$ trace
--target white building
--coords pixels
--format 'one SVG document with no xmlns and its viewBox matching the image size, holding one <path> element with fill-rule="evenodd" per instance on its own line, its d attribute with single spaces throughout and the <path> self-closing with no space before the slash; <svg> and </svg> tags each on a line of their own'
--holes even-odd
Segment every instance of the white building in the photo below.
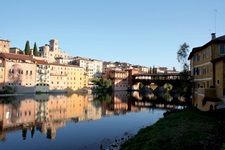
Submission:
<svg viewBox="0 0 225 150">
<path fill-rule="evenodd" d="M 60 52 L 61 49 L 58 46 L 58 40 L 54 39 L 53 39 L 49 41 L 49 46 L 47 43 L 45 46 L 39 47 L 39 49 L 38 56 L 44 58 L 49 62 L 53 62 L 57 61 L 54 59 L 59 58 L 69 58 L 69 56 L 64 52 Z"/>
<path fill-rule="evenodd" d="M 74 60 L 74 64 L 75 64 L 83 68 L 84 68 L 88 75 L 89 80 L 91 78 L 101 78 L 102 76 L 103 61 L 92 59 L 87 58 L 75 57 Z"/>
</svg>

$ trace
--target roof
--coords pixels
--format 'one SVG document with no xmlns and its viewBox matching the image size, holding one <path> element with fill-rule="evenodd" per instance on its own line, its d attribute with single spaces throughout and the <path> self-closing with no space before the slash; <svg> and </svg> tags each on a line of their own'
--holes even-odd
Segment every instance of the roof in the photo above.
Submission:
<svg viewBox="0 0 225 150">
<path fill-rule="evenodd" d="M 13 59 L 20 60 L 24 60 L 37 61 L 35 59 L 28 55 L 17 54 L 11 53 L 7 53 L 1 52 L 0 55 L 1 58 Z"/>
<path fill-rule="evenodd" d="M 37 64 L 41 64 L 48 65 L 48 62 L 44 60 L 40 60 L 36 59 Z"/>
<path fill-rule="evenodd" d="M 82 67 L 75 65 L 62 64 L 58 63 L 48 63 L 49 65 L 60 66 L 69 67 L 82 68 Z"/>
<path fill-rule="evenodd" d="M 212 44 L 220 43 L 221 42 L 225 42 L 225 35 L 224 35 L 222 36 L 221 36 L 215 39 L 210 41 L 204 45 L 202 46 L 193 48 L 191 53 L 189 54 L 188 59 L 189 61 L 193 56 L 194 54 L 202 50 Z"/>
</svg>

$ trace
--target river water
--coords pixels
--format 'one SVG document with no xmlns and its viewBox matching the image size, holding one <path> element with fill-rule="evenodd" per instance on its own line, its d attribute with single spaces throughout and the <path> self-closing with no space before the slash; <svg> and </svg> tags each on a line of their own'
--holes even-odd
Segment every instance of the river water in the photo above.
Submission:
<svg viewBox="0 0 225 150">
<path fill-rule="evenodd" d="M 63 149 L 67 150 L 86 149 L 100 149 L 100 147 L 107 147 L 113 142 L 126 139 L 135 134 L 142 128 L 153 124 L 160 118 L 162 118 L 164 113 L 169 109 L 174 108 L 182 108 L 184 105 L 178 102 L 168 101 L 163 102 L 153 98 L 152 100 L 140 99 L 140 95 L 137 93 L 116 92 L 111 94 L 84 95 L 70 94 L 52 94 L 22 95 L 14 97 L 0 98 L 0 138 L 1 142 L 0 147 L 1 150 L 31 150 L 50 149 L 59 150 Z"/>
</svg>

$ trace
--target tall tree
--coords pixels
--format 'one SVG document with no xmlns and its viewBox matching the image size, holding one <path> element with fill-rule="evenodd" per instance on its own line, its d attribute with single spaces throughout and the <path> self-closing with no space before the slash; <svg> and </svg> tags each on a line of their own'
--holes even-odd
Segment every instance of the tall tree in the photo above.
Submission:
<svg viewBox="0 0 225 150">
<path fill-rule="evenodd" d="M 34 44 L 33 50 L 33 54 L 34 56 L 38 56 L 38 52 L 36 42 Z"/>
<path fill-rule="evenodd" d="M 25 55 L 30 55 L 30 46 L 29 41 L 26 41 L 25 49 L 24 52 L 25 50 Z"/>
<path fill-rule="evenodd" d="M 189 49 L 189 45 L 185 44 L 187 43 L 182 43 L 184 44 L 180 45 L 180 47 L 177 52 L 177 56 L 178 62 L 182 64 L 183 66 L 183 70 L 187 70 L 185 71 L 189 70 L 188 67 L 189 69 L 189 65 L 187 63 L 187 56 L 189 51 L 188 47 Z"/>
</svg>

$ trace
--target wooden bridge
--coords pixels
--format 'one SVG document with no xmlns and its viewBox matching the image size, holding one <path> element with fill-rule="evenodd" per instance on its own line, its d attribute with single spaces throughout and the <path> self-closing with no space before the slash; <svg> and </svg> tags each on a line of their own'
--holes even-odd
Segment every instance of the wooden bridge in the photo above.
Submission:
<svg viewBox="0 0 225 150">
<path fill-rule="evenodd" d="M 133 85 L 139 82 L 140 82 L 145 85 L 151 85 L 149 84 L 154 83 L 158 85 L 158 86 L 162 86 L 166 83 L 169 83 L 175 86 L 179 86 L 180 82 L 180 81 L 185 80 L 187 81 L 187 78 L 190 82 L 191 81 L 191 77 L 189 74 L 188 76 L 182 75 L 179 73 L 164 73 L 160 74 L 136 74 L 132 75 L 132 83 Z"/>
</svg>

